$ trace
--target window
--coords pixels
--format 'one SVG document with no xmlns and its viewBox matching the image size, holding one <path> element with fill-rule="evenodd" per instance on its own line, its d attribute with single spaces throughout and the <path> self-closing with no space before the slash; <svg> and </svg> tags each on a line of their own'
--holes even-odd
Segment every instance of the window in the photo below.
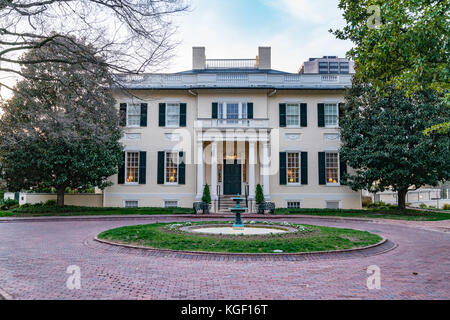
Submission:
<svg viewBox="0 0 450 320">
<path fill-rule="evenodd" d="M 339 73 L 338 66 L 339 68 L 339 66 L 338 62 L 330 62 L 329 65 L 329 73 L 333 74 L 338 73 Z"/>
<path fill-rule="evenodd" d="M 180 123 L 180 105 L 177 103 L 169 103 L 167 104 L 166 117 L 166 126 L 169 127 L 178 127 Z"/>
<path fill-rule="evenodd" d="M 127 201 L 129 200 L 125 201 L 125 205 L 124 203 L 125 208 L 137 208 L 138 206 L 138 201 L 135 200 L 131 201 Z"/>
<path fill-rule="evenodd" d="M 328 62 L 319 62 L 319 73 L 321 74 L 325 74 L 329 73 L 328 70 Z"/>
<path fill-rule="evenodd" d="M 168 200 L 164 201 L 164 207 L 167 208 L 177 208 L 178 206 L 178 201 L 174 200 Z"/>
<path fill-rule="evenodd" d="M 329 209 L 339 209 L 340 207 L 340 202 L 338 201 L 326 201 L 326 208 Z"/>
<path fill-rule="evenodd" d="M 327 184 L 337 184 L 339 181 L 339 168 L 338 153 L 334 153 L 329 152 L 325 153 L 325 162 L 326 180 Z"/>
<path fill-rule="evenodd" d="M 288 201 L 287 204 L 287 208 L 301 208 L 301 202 L 299 201 Z"/>
<path fill-rule="evenodd" d="M 126 183 L 131 184 L 138 183 L 139 181 L 139 152 L 127 152 L 126 161 Z"/>
<path fill-rule="evenodd" d="M 287 104 L 286 107 L 286 126 L 289 127 L 298 127 L 300 124 L 300 108 L 299 104 Z"/>
<path fill-rule="evenodd" d="M 338 105 L 336 104 L 324 104 L 324 113 L 325 127 L 337 127 L 338 125 Z"/>
<path fill-rule="evenodd" d="M 287 153 L 287 183 L 290 184 L 297 184 L 300 182 L 299 171 L 300 166 L 299 163 L 300 163 L 299 158 L 299 154 L 300 153 L 297 152 L 293 153 Z"/>
<path fill-rule="evenodd" d="M 347 62 L 340 62 L 340 73 L 345 73 L 343 74 L 349 73 L 349 63 Z"/>
<path fill-rule="evenodd" d="M 165 183 L 168 184 L 177 184 L 178 182 L 178 153 L 176 152 L 166 152 L 165 155 Z"/>
<path fill-rule="evenodd" d="M 224 102 L 218 104 L 218 118 L 221 119 L 247 119 L 248 115 L 247 107 L 247 103 L 240 103 L 236 102 L 230 103 Z"/>
<path fill-rule="evenodd" d="M 128 104 L 127 107 L 127 126 L 134 127 L 139 127 L 140 125 L 141 109 L 141 105 L 139 104 Z"/>
</svg>

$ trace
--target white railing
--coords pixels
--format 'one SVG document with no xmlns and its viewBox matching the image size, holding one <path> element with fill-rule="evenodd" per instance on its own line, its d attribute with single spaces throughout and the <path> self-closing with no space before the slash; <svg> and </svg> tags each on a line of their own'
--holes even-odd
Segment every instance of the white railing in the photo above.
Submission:
<svg viewBox="0 0 450 320">
<path fill-rule="evenodd" d="M 154 88 L 180 88 L 180 89 L 192 87 L 214 87 L 218 86 L 231 88 L 244 85 L 250 88 L 262 87 L 279 88 L 294 88 L 298 87 L 303 89 L 312 88 L 342 87 L 343 88 L 351 86 L 351 81 L 352 75 L 338 75 L 298 74 L 276 74 L 244 72 L 218 72 L 216 73 L 158 74 L 128 75 L 116 75 L 118 81 L 125 87 L 138 89 L 143 88 L 147 89 Z"/>
<path fill-rule="evenodd" d="M 321 81 L 326 82 L 337 82 L 339 81 L 339 77 L 335 75 L 322 75 L 321 77 Z"/>
<path fill-rule="evenodd" d="M 226 69 L 230 68 L 247 69 L 253 69 L 257 68 L 257 64 L 256 59 L 206 59 L 206 68 L 209 69 Z"/>
<path fill-rule="evenodd" d="M 196 128 L 199 129 L 224 128 L 269 128 L 269 119 L 198 119 L 196 123 Z"/>
<path fill-rule="evenodd" d="M 226 73 L 222 74 L 217 74 L 217 81 L 220 82 L 243 82 L 248 81 L 248 74 L 243 74 Z"/>
</svg>

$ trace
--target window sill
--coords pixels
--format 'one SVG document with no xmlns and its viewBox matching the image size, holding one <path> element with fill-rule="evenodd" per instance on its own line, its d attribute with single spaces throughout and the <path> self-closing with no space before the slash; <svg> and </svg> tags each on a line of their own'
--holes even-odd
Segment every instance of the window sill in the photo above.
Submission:
<svg viewBox="0 0 450 320">
<path fill-rule="evenodd" d="M 328 183 L 324 186 L 331 187 L 337 187 L 341 186 L 340 183 L 331 183 L 333 184 Z"/>
<path fill-rule="evenodd" d="M 123 185 L 128 186 L 138 186 L 141 184 L 137 183 L 126 183 Z"/>
</svg>

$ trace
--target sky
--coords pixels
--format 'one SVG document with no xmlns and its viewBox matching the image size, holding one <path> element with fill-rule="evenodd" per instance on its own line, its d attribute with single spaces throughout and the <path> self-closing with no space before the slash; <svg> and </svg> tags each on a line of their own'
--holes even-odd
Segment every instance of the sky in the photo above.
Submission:
<svg viewBox="0 0 450 320">
<path fill-rule="evenodd" d="M 184 71 L 190 69 L 192 65 L 192 46 L 206 46 L 206 58 L 255 58 L 258 46 L 272 46 L 272 68 L 288 72 L 297 72 L 302 63 L 312 57 L 321 57 L 325 55 L 336 55 L 343 58 L 352 45 L 350 41 L 337 40 L 328 30 L 343 27 L 344 23 L 342 12 L 337 6 L 339 0 L 191 0 L 191 12 L 178 17 L 174 21 L 178 26 L 177 40 L 181 42 L 175 51 L 176 55 L 166 70 L 170 72 Z"/>
<path fill-rule="evenodd" d="M 312 57 L 321 57 L 325 55 L 335 55 L 343 58 L 352 45 L 349 41 L 338 40 L 327 30 L 341 28 L 344 24 L 341 11 L 337 7 L 339 0 L 188 0 L 191 5 L 190 11 L 174 17 L 173 22 L 178 29 L 173 40 L 179 42 L 174 52 L 174 56 L 164 69 L 157 71 L 162 72 L 177 72 L 192 69 L 192 46 L 206 46 L 206 58 L 255 58 L 259 46 L 272 46 L 272 68 L 278 70 L 289 72 L 297 72 L 302 63 Z M 8 97 L 10 93 L 3 89 L 1 93 L 4 99 Z M 8 85 L 13 82 L 9 78 Z"/>
</svg>

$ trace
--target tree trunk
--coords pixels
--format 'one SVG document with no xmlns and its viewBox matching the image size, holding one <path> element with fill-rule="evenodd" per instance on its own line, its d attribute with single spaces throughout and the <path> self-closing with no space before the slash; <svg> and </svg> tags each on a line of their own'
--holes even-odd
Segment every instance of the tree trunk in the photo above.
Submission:
<svg viewBox="0 0 450 320">
<path fill-rule="evenodd" d="M 398 206 L 400 210 L 404 210 L 406 207 L 406 195 L 408 191 L 408 189 L 403 189 L 405 190 L 399 190 L 398 193 Z"/>
<path fill-rule="evenodd" d="M 63 207 L 64 205 L 64 197 L 65 187 L 61 187 L 57 188 L 57 206 L 59 207 Z"/>
</svg>

